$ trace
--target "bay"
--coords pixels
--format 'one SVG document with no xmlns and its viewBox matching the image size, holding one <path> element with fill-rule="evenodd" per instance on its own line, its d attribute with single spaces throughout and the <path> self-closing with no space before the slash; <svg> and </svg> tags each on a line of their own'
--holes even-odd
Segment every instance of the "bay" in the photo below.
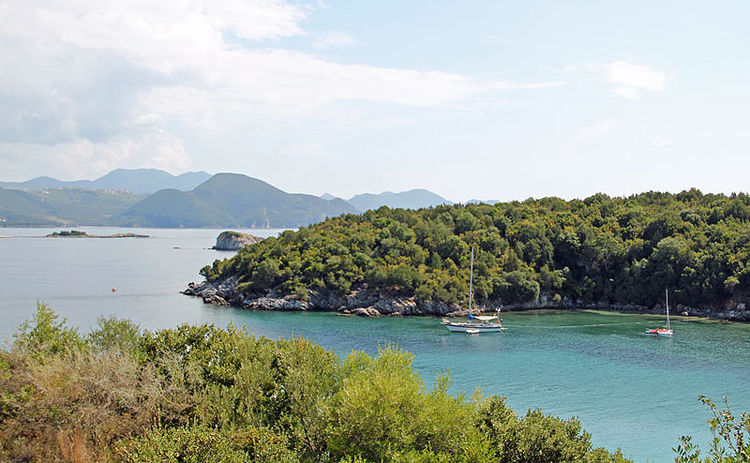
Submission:
<svg viewBox="0 0 750 463">
<path fill-rule="evenodd" d="M 560 417 L 578 416 L 596 446 L 621 447 L 625 455 L 639 461 L 673 461 L 673 448 L 681 435 L 692 435 L 705 448 L 711 438 L 707 428 L 708 410 L 696 400 L 701 393 L 719 400 L 726 394 L 737 411 L 750 411 L 750 326 L 681 319 L 674 320 L 675 337 L 667 339 L 642 336 L 644 328 L 662 323 L 661 317 L 618 313 L 534 311 L 503 314 L 506 332 L 476 336 L 448 333 L 437 319 L 416 317 L 364 319 L 327 313 L 289 313 L 257 312 L 206 305 L 200 300 L 178 294 L 191 281 L 200 281 L 199 268 L 234 253 L 210 250 L 220 229 L 132 229 L 93 227 L 76 227 L 91 234 L 104 235 L 120 232 L 150 234 L 149 239 L 58 239 L 42 238 L 55 229 L 0 229 L 0 234 L 15 237 L 0 239 L 0 340 L 8 344 L 18 325 L 33 314 L 37 301 L 45 302 L 85 333 L 100 316 L 115 315 L 133 320 L 146 330 L 173 327 L 183 323 L 244 324 L 251 333 L 276 338 L 302 335 L 344 356 L 354 349 L 375 353 L 382 346 L 393 344 L 414 354 L 414 366 L 429 388 L 439 374 L 450 372 L 453 393 L 471 394 L 478 386 L 484 395 L 503 394 L 519 413 L 537 407 Z M 262 236 L 273 236 L 281 230 L 240 230 Z"/>
</svg>

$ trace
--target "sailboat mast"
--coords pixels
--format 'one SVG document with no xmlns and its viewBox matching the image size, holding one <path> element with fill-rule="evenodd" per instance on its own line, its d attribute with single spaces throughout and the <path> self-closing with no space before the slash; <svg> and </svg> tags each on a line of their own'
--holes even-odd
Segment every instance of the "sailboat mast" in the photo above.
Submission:
<svg viewBox="0 0 750 463">
<path fill-rule="evenodd" d="M 470 282 L 469 303 L 469 313 L 471 314 L 472 299 L 473 293 L 473 267 L 474 253 L 474 249 L 472 246 L 471 250 L 471 254 L 470 275 Z"/>
<path fill-rule="evenodd" d="M 668 289 L 665 290 L 666 310 L 666 318 L 667 322 L 666 327 L 669 331 L 670 327 L 669 309 L 668 290 Z"/>
</svg>

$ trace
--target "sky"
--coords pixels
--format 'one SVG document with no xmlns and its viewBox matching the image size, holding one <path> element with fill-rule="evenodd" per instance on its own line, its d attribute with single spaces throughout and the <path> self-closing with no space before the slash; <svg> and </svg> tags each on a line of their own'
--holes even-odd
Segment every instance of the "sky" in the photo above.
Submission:
<svg viewBox="0 0 750 463">
<path fill-rule="evenodd" d="M 62 180 L 94 179 L 116 168 L 160 168 L 176 175 L 187 171 L 236 172 L 259 178 L 286 191 L 347 197 L 360 193 L 426 188 L 456 202 L 474 199 L 516 200 L 547 196 L 582 198 L 598 192 L 619 196 L 652 190 L 676 192 L 693 187 L 712 193 L 750 191 L 750 3 L 746 1 L 505 1 L 433 1 L 129 0 L 0 0 L 0 181 L 21 181 L 45 174 Z"/>
</svg>

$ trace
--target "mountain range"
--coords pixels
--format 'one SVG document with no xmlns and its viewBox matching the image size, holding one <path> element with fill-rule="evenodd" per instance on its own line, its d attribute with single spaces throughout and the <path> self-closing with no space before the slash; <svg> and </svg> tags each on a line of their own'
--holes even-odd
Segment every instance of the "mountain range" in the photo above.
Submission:
<svg viewBox="0 0 750 463">
<path fill-rule="evenodd" d="M 260 180 L 239 174 L 222 173 L 215 175 L 205 182 L 188 192 L 171 189 L 166 189 L 149 196 L 131 207 L 118 217 L 119 224 L 126 226 L 163 227 L 200 227 L 283 228 L 303 226 L 346 213 L 357 213 L 354 208 L 342 200 L 325 200 L 312 195 L 287 193 Z"/>
<path fill-rule="evenodd" d="M 355 195 L 346 201 L 359 211 L 363 212 L 369 210 L 373 210 L 383 206 L 391 208 L 418 209 L 427 207 L 431 207 L 443 204 L 450 205 L 454 203 L 430 191 L 423 189 L 414 189 L 403 192 L 396 193 L 388 191 L 379 194 L 367 193 Z M 330 194 L 326 193 L 320 197 L 327 200 L 340 199 Z"/>
<path fill-rule="evenodd" d="M 362 194 L 346 200 L 326 194 L 320 197 L 304 194 L 289 194 L 261 180 L 240 174 L 222 173 L 212 176 L 204 172 L 192 172 L 177 176 L 154 169 L 119 169 L 97 179 L 65 182 L 48 177 L 40 177 L 24 182 L 0 182 L 0 226 L 60 226 L 93 225 L 128 226 L 168 228 L 187 227 L 290 228 L 304 226 L 346 213 L 358 213 L 383 206 L 414 209 L 452 203 L 429 191 L 418 189 L 400 193 Z"/>
<path fill-rule="evenodd" d="M 379 194 L 366 193 L 355 195 L 347 201 L 360 211 L 364 211 L 378 208 L 384 206 L 391 208 L 418 209 L 444 204 L 451 205 L 454 203 L 434 193 L 424 189 L 413 189 L 408 191 L 397 193 L 387 191 Z"/>
<path fill-rule="evenodd" d="M 50 177 L 42 176 L 23 182 L 0 182 L 0 188 L 27 190 L 42 190 L 62 188 L 69 188 L 99 190 L 123 190 L 138 194 L 149 194 L 168 188 L 186 191 L 190 190 L 209 179 L 211 175 L 203 171 L 195 172 L 189 172 L 176 176 L 162 170 L 154 169 L 117 169 L 95 180 L 61 181 Z"/>
</svg>

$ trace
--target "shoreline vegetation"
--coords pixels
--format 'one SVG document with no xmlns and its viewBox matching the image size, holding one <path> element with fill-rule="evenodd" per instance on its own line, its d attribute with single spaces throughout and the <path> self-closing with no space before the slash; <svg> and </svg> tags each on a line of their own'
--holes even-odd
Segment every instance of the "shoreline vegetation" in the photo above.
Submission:
<svg viewBox="0 0 750 463">
<path fill-rule="evenodd" d="M 200 297 L 207 303 L 260 310 L 322 310 L 367 316 L 388 315 L 456 316 L 465 314 L 469 251 L 473 246 L 477 252 L 474 271 L 475 302 L 479 310 L 588 309 L 662 314 L 664 288 L 669 288 L 674 314 L 750 323 L 750 196 L 743 194 L 729 196 L 706 194 L 694 189 L 676 194 L 650 192 L 619 199 L 600 194 L 581 200 L 565 201 L 556 197 L 507 203 L 442 206 L 417 210 L 382 208 L 359 215 L 340 216 L 242 248 L 235 256 L 202 268 L 203 283 L 190 283 L 184 294 Z"/>
<path fill-rule="evenodd" d="M 412 368 L 412 355 L 393 346 L 382 347 L 375 357 L 356 350 L 343 358 L 303 338 L 273 340 L 249 335 L 244 328 L 182 325 L 149 333 L 126 319 L 102 318 L 89 334 L 82 334 L 41 303 L 32 319 L 20 325 L 12 347 L 0 351 L 0 461 L 225 462 L 367 462 L 458 463 L 502 461 L 511 463 L 564 462 L 628 462 L 621 451 L 592 447 L 591 438 L 576 418 L 561 419 L 534 409 L 521 416 L 507 405 L 505 396 L 449 395 L 449 375 L 440 375 L 430 388 Z M 701 398 L 715 416 L 709 423 L 717 437 L 704 460 L 690 437 L 683 437 L 675 450 L 677 463 L 746 461 L 750 447 L 742 439 L 750 430 L 750 416 L 744 413 L 735 419 L 730 410 L 718 407 L 709 399 Z"/>
</svg>

